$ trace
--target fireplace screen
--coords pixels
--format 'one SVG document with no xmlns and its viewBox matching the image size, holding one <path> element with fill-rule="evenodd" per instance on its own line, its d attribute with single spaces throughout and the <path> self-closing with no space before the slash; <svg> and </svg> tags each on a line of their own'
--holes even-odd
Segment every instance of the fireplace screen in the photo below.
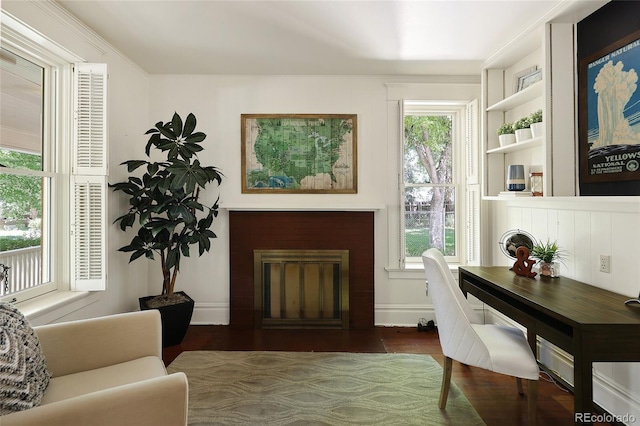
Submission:
<svg viewBox="0 0 640 426">
<path fill-rule="evenodd" d="M 349 250 L 254 250 L 255 295 L 256 325 L 262 328 L 298 328 L 313 327 L 348 328 L 349 284 Z"/>
</svg>

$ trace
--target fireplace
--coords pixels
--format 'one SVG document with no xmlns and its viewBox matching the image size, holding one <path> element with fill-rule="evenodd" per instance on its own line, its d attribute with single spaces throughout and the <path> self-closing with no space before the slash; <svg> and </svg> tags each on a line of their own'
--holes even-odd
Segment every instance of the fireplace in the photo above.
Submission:
<svg viewBox="0 0 640 426">
<path fill-rule="evenodd" d="M 256 307 L 256 298 L 262 296 L 256 294 L 255 281 L 254 252 L 264 250 L 291 250 L 306 251 L 311 250 L 348 251 L 348 291 L 342 300 L 348 305 L 341 315 L 347 317 L 338 327 L 345 328 L 369 328 L 374 326 L 374 213 L 370 211 L 277 211 L 237 210 L 229 209 L 230 269 L 230 326 L 260 329 L 263 325 L 263 311 Z M 304 327 L 304 324 L 296 324 L 295 327 Z"/>
<path fill-rule="evenodd" d="M 349 256 L 348 250 L 254 250 L 254 291 L 257 328 L 348 328 Z"/>
</svg>

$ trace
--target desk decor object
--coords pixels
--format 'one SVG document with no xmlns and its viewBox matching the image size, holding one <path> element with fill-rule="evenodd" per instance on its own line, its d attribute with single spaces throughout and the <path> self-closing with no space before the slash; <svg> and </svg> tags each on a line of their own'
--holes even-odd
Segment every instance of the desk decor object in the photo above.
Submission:
<svg viewBox="0 0 640 426">
<path fill-rule="evenodd" d="M 513 271 L 518 275 L 533 278 L 538 274 L 536 272 L 532 272 L 532 268 L 536 261 L 529 259 L 529 249 L 525 246 L 521 246 L 517 248 L 516 255 L 517 258 L 512 268 Z"/>
<path fill-rule="evenodd" d="M 241 114 L 241 139 L 242 193 L 333 193 L 352 194 L 357 193 L 357 114 Z"/>
<path fill-rule="evenodd" d="M 628 305 L 636 306 L 640 306 L 640 295 L 639 293 L 638 298 L 632 298 L 625 301 L 625 304 Z"/>
<path fill-rule="evenodd" d="M 522 246 L 524 246 L 531 250 L 536 242 L 534 237 L 526 231 L 519 229 L 513 229 L 505 232 L 500 239 L 499 244 L 501 250 L 505 256 L 515 260 L 517 257 L 517 249 Z"/>
<path fill-rule="evenodd" d="M 538 259 L 538 264 L 540 275 L 555 278 L 560 276 L 560 262 L 562 262 L 564 255 L 562 251 L 559 247 L 556 242 L 547 241 L 546 243 L 536 243 L 532 248 L 530 253 L 533 258 Z"/>
</svg>

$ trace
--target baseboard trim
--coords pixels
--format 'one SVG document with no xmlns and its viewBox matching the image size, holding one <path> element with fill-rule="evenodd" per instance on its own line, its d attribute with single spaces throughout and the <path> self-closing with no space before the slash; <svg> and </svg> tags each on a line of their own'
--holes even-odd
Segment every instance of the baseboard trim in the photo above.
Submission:
<svg viewBox="0 0 640 426">
<path fill-rule="evenodd" d="M 230 304 L 221 302 L 201 303 L 196 302 L 191 322 L 192 325 L 229 325 L 230 312 L 229 305 Z"/>
</svg>

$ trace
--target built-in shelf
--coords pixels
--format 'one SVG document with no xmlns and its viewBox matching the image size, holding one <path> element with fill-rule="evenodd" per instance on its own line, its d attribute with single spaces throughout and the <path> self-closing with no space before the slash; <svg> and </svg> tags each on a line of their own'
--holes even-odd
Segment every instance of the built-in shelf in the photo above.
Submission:
<svg viewBox="0 0 640 426">
<path fill-rule="evenodd" d="M 493 111 L 506 111 L 542 96 L 544 85 L 542 81 L 540 81 L 522 90 L 517 92 L 510 96 L 486 108 L 486 112 Z"/>
<path fill-rule="evenodd" d="M 504 154 L 523 150 L 535 147 L 538 147 L 542 145 L 544 141 L 544 137 L 540 136 L 532 139 L 530 139 L 512 144 L 491 149 L 486 151 L 487 154 L 494 154 L 499 153 Z"/>
</svg>

